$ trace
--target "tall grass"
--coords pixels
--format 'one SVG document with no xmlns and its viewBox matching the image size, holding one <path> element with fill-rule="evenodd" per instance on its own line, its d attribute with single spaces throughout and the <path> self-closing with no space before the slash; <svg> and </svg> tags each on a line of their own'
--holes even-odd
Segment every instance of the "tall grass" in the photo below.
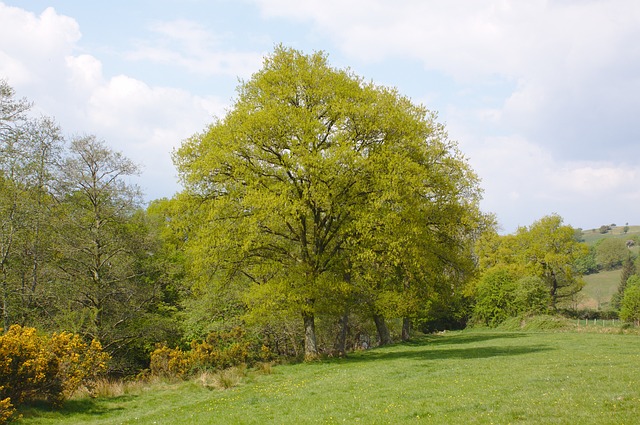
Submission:
<svg viewBox="0 0 640 425">
<path fill-rule="evenodd" d="M 240 384 L 226 389 L 207 387 L 194 381 L 171 386 L 159 386 L 134 394 L 78 401 L 59 412 L 33 408 L 24 412 L 23 424 L 200 424 L 313 424 L 332 423 L 392 424 L 415 423 L 438 424 L 553 424 L 633 424 L 640 415 L 640 355 L 638 335 L 603 334 L 582 332 L 544 330 L 549 323 L 541 318 L 536 332 L 510 331 L 464 331 L 425 336 L 408 343 L 361 352 L 346 358 L 316 363 L 274 366 L 269 375 L 248 370 Z"/>
</svg>

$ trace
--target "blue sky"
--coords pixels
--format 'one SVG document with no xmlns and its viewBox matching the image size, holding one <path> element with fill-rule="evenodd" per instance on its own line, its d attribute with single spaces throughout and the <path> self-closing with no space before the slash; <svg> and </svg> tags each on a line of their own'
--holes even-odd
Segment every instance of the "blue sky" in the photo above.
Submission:
<svg viewBox="0 0 640 425">
<path fill-rule="evenodd" d="M 82 1 L 0 1 L 0 74 L 17 92 L 35 102 L 39 113 L 55 117 L 67 135 L 94 134 L 142 165 L 144 170 L 137 182 L 150 199 L 172 196 L 179 188 L 170 154 L 187 137 L 205 129 L 215 116 L 221 117 L 231 104 L 239 79 L 247 79 L 261 67 L 262 58 L 279 43 L 309 52 L 324 50 L 333 66 L 350 68 L 365 79 L 397 88 L 403 94 L 437 112 L 483 182 L 483 210 L 495 213 L 505 233 L 552 213 L 559 213 L 568 224 L 586 229 L 606 224 L 640 224 L 640 3 L 636 0 L 438 0 L 153 0 L 96 2 Z"/>
</svg>

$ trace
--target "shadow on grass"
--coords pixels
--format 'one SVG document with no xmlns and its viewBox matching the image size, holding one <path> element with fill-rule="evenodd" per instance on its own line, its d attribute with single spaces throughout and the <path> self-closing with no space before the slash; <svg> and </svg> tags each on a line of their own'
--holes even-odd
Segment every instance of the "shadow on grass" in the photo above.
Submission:
<svg viewBox="0 0 640 425">
<path fill-rule="evenodd" d="M 373 350 L 359 356 L 350 357 L 345 360 L 347 362 L 366 362 L 383 360 L 406 359 L 431 360 L 464 359 L 476 359 L 529 354 L 539 352 L 548 351 L 553 349 L 545 346 L 513 346 L 503 347 L 499 346 L 479 347 L 457 348 L 446 349 L 436 348 L 431 349 L 425 346 L 425 350 L 402 350 L 396 349 L 392 351 Z"/>
<path fill-rule="evenodd" d="M 480 333 L 460 333 L 448 335 L 426 335 L 404 343 L 383 347 L 377 347 L 370 350 L 352 355 L 343 360 L 347 362 L 362 362 L 399 359 L 439 360 L 448 359 L 476 359 L 520 355 L 552 350 L 553 348 L 541 345 L 515 345 L 477 346 L 473 344 L 492 340 L 513 339 L 522 339 L 528 337 L 527 333 L 487 332 Z M 470 347 L 463 347 L 468 343 Z"/>
<path fill-rule="evenodd" d="M 101 416 L 126 409 L 116 403 L 123 402 L 127 402 L 137 397 L 133 395 L 124 395 L 100 400 L 88 398 L 68 400 L 60 407 L 55 407 L 45 401 L 37 402 L 33 402 L 19 408 L 19 412 L 24 418 L 53 417 L 61 418 L 78 415 Z"/>
</svg>

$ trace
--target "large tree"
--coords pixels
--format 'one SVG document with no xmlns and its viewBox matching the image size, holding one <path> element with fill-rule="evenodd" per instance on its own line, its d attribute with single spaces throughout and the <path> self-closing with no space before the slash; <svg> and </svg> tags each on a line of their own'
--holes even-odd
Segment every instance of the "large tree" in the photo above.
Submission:
<svg viewBox="0 0 640 425">
<path fill-rule="evenodd" d="M 384 279 L 395 289 L 409 290 L 410 276 L 429 260 L 454 263 L 446 248 L 447 243 L 461 251 L 470 228 L 477 225 L 478 181 L 431 112 L 393 91 L 364 81 L 347 70 L 332 69 L 323 53 L 306 54 L 279 46 L 265 61 L 263 69 L 238 88 L 238 98 L 226 117 L 213 123 L 206 131 L 185 142 L 174 158 L 193 207 L 191 215 L 199 220 L 187 238 L 193 266 L 200 278 L 221 282 L 244 282 L 247 303 L 250 307 L 295 310 L 304 320 L 306 358 L 318 356 L 314 318 L 323 309 L 344 310 L 335 306 L 353 301 L 353 282 L 363 279 L 370 268 L 379 270 L 374 288 L 382 288 Z M 430 247 L 412 253 L 411 245 L 422 243 Z M 417 258 L 427 251 L 433 252 L 426 258 Z M 460 213 L 468 207 L 474 214 Z M 383 250 L 396 250 L 385 256 Z"/>
</svg>

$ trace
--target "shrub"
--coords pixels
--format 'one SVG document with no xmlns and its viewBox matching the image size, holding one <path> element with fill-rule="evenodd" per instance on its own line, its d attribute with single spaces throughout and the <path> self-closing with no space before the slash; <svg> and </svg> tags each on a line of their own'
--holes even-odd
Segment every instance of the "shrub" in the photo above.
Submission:
<svg viewBox="0 0 640 425">
<path fill-rule="evenodd" d="M 17 405 L 38 399 L 44 399 L 57 406 L 59 405 L 82 385 L 89 385 L 100 374 L 106 371 L 106 363 L 109 357 L 95 339 L 88 345 L 77 335 L 66 333 L 54 333 L 51 337 L 38 335 L 35 328 L 12 325 L 6 334 L 0 336 L 0 398 L 4 412 L 10 404 Z"/>
<path fill-rule="evenodd" d="M 266 361 L 271 360 L 273 356 L 269 348 L 264 345 L 253 344 L 251 340 L 247 338 L 244 329 L 237 327 L 227 331 L 216 331 L 209 333 L 204 340 L 193 340 L 190 344 L 190 350 L 186 351 L 176 348 L 170 348 L 165 345 L 158 345 L 151 354 L 150 371 L 152 375 L 173 378 L 183 378 L 187 375 L 198 371 L 219 370 L 237 366 L 259 360 Z"/>
<path fill-rule="evenodd" d="M 189 354 L 178 348 L 171 349 L 165 345 L 158 344 L 155 350 L 151 353 L 150 362 L 150 370 L 153 375 L 162 377 L 181 378 L 185 376 L 189 372 L 192 363 Z"/>
<path fill-rule="evenodd" d="M 495 326 L 507 319 L 515 315 L 513 308 L 513 302 L 515 286 L 515 278 L 509 271 L 502 269 L 496 269 L 485 272 L 477 285 L 476 304 L 474 310 L 474 319 L 480 323 L 491 326 Z"/>
<path fill-rule="evenodd" d="M 9 397 L 6 398 L 0 401 L 0 424 L 4 424 L 14 417 L 16 410 L 13 406 Z M 3 387 L 0 387 L 0 391 L 2 391 Z"/>
</svg>

